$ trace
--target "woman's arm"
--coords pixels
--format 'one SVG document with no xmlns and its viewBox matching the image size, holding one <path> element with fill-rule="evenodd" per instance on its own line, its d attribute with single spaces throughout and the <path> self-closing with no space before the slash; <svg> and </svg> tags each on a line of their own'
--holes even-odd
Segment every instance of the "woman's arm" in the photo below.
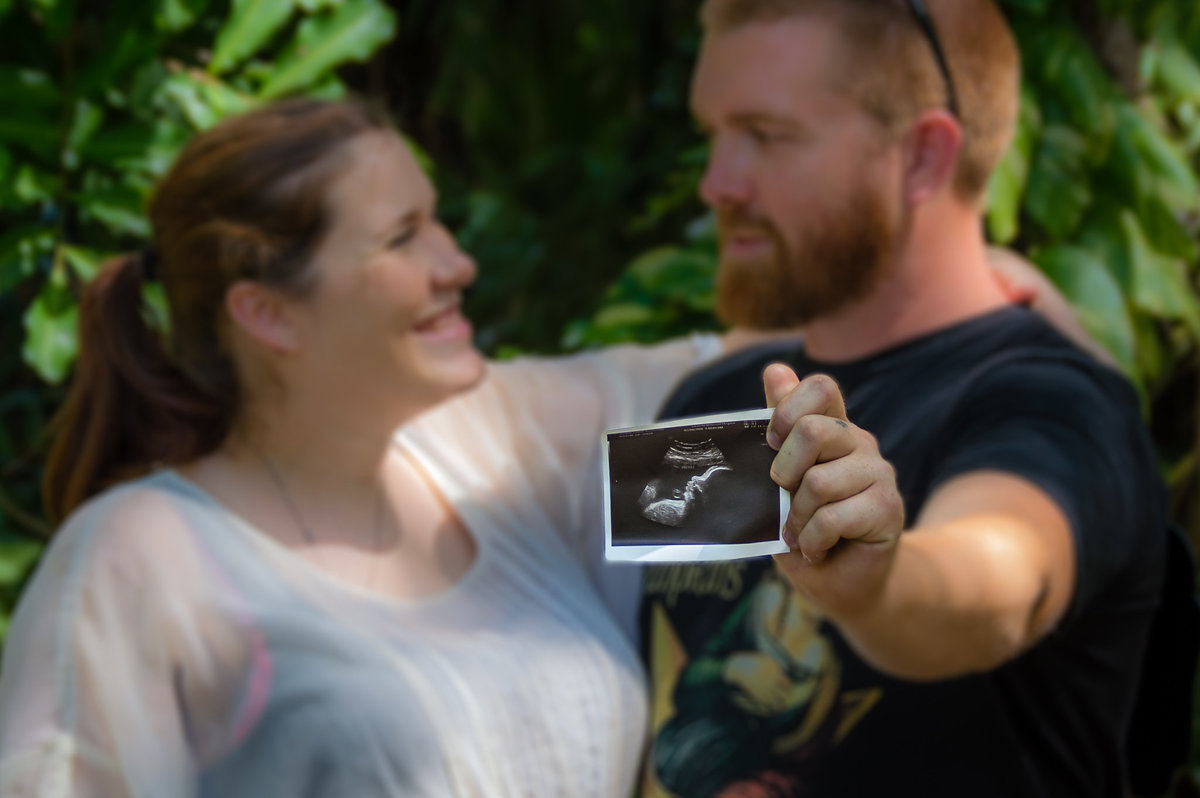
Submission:
<svg viewBox="0 0 1200 798">
<path fill-rule="evenodd" d="M 171 639 L 176 634 L 155 621 L 172 601 L 144 577 L 147 557 L 130 546 L 145 538 L 145 511 L 103 498 L 79 511 L 57 535 L 21 598 L 6 640 L 0 682 L 0 794 L 84 798 L 110 796 L 190 795 L 193 787 L 191 762 L 178 709 Z M 162 572 L 187 553 L 177 550 L 161 563 Z M 112 528 L 122 523 L 134 525 L 124 529 Z M 164 528 L 160 518 L 155 533 Z"/>
<path fill-rule="evenodd" d="M 990 246 L 987 250 L 988 260 L 996 278 L 1014 303 L 1023 304 L 1040 314 L 1063 335 L 1098 361 L 1114 369 L 1120 369 L 1110 353 L 1088 333 L 1079 321 L 1072 307 L 1053 283 L 1033 264 L 1011 249 Z"/>
</svg>

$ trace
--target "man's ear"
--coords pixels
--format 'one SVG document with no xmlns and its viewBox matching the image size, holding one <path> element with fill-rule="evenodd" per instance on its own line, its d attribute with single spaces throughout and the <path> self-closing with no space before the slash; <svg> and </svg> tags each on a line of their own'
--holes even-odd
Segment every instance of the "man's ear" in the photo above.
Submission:
<svg viewBox="0 0 1200 798">
<path fill-rule="evenodd" d="M 946 188 L 952 188 L 962 147 L 963 133 L 958 121 L 947 111 L 939 109 L 923 112 L 912 126 L 906 139 L 907 157 L 905 180 L 905 194 L 910 202 L 917 204 L 927 201 Z"/>
<path fill-rule="evenodd" d="M 300 344 L 291 310 L 286 300 L 277 292 L 260 283 L 249 280 L 237 280 L 227 290 L 225 296 L 225 310 L 230 322 L 244 334 L 269 350 L 279 353 L 289 353 L 295 351 Z"/>
</svg>

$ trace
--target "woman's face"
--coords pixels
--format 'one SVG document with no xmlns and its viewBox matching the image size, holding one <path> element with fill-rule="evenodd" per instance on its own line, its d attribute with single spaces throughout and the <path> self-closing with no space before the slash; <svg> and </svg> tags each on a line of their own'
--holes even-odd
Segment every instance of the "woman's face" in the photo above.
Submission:
<svg viewBox="0 0 1200 798">
<path fill-rule="evenodd" d="M 476 267 L 437 218 L 435 191 L 406 144 L 391 132 L 373 132 L 359 136 L 346 146 L 345 165 L 330 190 L 331 226 L 315 255 L 316 290 L 298 303 L 297 317 L 302 351 L 316 371 L 319 386 L 325 384 L 362 408 L 385 407 L 410 416 L 476 384 L 484 372 L 484 359 L 473 346 L 471 325 L 461 313 L 462 290 L 474 282 Z"/>
</svg>

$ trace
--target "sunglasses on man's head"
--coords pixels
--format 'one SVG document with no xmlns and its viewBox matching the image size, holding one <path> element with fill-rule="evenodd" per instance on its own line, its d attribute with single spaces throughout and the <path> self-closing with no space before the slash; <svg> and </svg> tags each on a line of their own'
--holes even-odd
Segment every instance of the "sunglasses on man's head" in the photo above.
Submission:
<svg viewBox="0 0 1200 798">
<path fill-rule="evenodd" d="M 957 95 L 944 51 L 937 33 L 935 24 L 923 0 L 908 0 L 908 5 L 912 13 L 931 49 L 944 82 L 947 95 L 947 110 L 956 117 L 960 117 L 958 105 Z"/>
</svg>

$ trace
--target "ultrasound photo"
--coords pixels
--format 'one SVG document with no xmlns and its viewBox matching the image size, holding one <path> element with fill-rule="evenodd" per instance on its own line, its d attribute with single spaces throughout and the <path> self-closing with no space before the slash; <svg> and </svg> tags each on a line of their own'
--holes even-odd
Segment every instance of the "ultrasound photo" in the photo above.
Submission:
<svg viewBox="0 0 1200 798">
<path fill-rule="evenodd" d="M 712 561 L 787 552 L 780 535 L 790 499 L 770 478 L 770 466 L 776 454 L 764 440 L 770 413 L 769 409 L 738 413 L 684 419 L 605 433 L 606 555 L 611 560 L 666 561 Z"/>
</svg>

